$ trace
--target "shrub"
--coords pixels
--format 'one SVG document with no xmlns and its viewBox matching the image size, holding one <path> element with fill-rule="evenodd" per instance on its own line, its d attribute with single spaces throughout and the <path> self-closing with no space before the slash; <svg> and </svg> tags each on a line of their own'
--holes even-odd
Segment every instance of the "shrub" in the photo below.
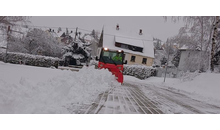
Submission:
<svg viewBox="0 0 220 130">
<path fill-rule="evenodd" d="M 145 79 L 152 76 L 155 76 L 156 72 L 156 68 L 155 70 L 154 68 L 140 65 L 124 65 L 124 67 L 123 74 L 126 75 L 135 76 L 137 78 L 141 79 Z"/>
<path fill-rule="evenodd" d="M 50 57 L 45 56 L 35 55 L 20 53 L 8 52 L 7 57 L 7 61 L 8 63 L 19 64 L 24 64 L 34 66 L 45 67 L 49 67 L 53 66 L 57 68 L 58 66 L 59 61 L 63 61 L 62 60 L 58 58 Z M 0 53 L 0 60 L 4 61 L 5 53 Z"/>
</svg>

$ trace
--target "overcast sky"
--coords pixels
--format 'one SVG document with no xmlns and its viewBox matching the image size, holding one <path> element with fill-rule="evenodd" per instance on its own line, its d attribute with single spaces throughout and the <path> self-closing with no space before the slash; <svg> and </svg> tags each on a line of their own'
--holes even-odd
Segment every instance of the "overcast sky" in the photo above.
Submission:
<svg viewBox="0 0 220 130">
<path fill-rule="evenodd" d="M 178 33 L 179 28 L 183 26 L 183 22 L 174 23 L 169 20 L 166 23 L 163 18 L 164 17 L 156 16 L 34 16 L 30 19 L 33 25 L 37 26 L 56 27 L 71 27 L 73 28 L 78 27 L 84 29 L 90 30 L 94 29 L 97 30 L 101 30 L 103 26 L 103 25 L 108 26 L 116 26 L 116 24 L 120 24 L 120 28 L 125 28 L 129 30 L 136 29 L 138 30 L 141 29 L 145 32 L 151 35 L 164 41 L 166 41 L 166 39 L 175 35 Z"/>
</svg>

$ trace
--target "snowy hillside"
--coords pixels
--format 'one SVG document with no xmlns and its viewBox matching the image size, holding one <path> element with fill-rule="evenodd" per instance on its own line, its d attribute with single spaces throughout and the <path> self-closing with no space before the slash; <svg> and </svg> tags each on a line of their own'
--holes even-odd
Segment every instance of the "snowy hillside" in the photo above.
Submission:
<svg viewBox="0 0 220 130">
<path fill-rule="evenodd" d="M 1 71 L 0 80 L 0 113 L 69 113 L 66 108 L 69 104 L 88 104 L 92 102 L 96 98 L 98 94 L 108 89 L 112 84 L 119 85 L 116 81 L 114 76 L 106 70 L 98 70 L 94 69 L 94 66 L 82 68 L 79 72 L 74 72 L 65 70 L 61 70 L 49 68 L 45 68 L 29 66 L 8 64 L 0 62 L 0 73 Z M 77 109 L 73 107 L 72 110 Z"/>
</svg>

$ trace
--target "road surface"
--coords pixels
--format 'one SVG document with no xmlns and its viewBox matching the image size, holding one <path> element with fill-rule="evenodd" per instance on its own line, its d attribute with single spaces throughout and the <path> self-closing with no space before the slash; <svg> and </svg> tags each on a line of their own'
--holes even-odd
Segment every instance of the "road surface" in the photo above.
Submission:
<svg viewBox="0 0 220 130">
<path fill-rule="evenodd" d="M 179 114 L 202 114 L 207 113 L 211 114 L 216 113 L 220 114 L 220 106 L 213 105 L 200 101 L 191 98 L 186 95 L 165 88 L 161 88 L 150 85 L 139 84 L 135 83 L 128 82 L 118 87 L 110 88 L 112 89 L 98 95 L 97 99 L 93 103 L 89 105 L 85 105 L 79 110 L 74 113 L 87 114 L 168 114 L 172 113 Z"/>
</svg>

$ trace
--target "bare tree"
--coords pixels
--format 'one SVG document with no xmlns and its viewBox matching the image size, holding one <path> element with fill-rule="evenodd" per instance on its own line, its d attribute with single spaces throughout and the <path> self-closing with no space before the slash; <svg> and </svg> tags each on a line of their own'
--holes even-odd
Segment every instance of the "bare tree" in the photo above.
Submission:
<svg viewBox="0 0 220 130">
<path fill-rule="evenodd" d="M 176 40 L 179 45 L 187 45 L 188 47 L 188 49 L 194 50 L 198 50 L 205 51 L 206 54 L 209 53 L 210 55 L 205 55 L 204 57 L 198 59 L 201 59 L 197 62 L 201 64 L 198 65 L 202 67 L 203 62 L 208 60 L 203 60 L 205 59 L 209 59 L 209 66 L 211 62 L 211 60 L 210 56 L 211 51 L 212 47 L 211 45 L 212 37 L 214 26 L 213 26 L 215 22 L 215 17 L 213 16 L 185 16 L 183 17 L 171 17 L 171 19 L 175 22 L 179 22 L 177 21 L 182 20 L 185 22 L 185 26 L 183 27 L 179 30 L 179 33 L 176 37 L 175 35 Z M 167 17 L 164 17 L 165 20 L 167 20 Z M 203 53 L 202 52 L 200 57 L 201 57 Z"/>
<path fill-rule="evenodd" d="M 178 39 L 182 39 L 187 40 L 187 43 L 190 49 L 197 49 L 205 51 L 208 51 L 210 47 L 211 43 L 211 37 L 213 28 L 214 18 L 213 16 L 185 16 L 183 17 L 172 17 L 171 19 L 175 22 L 182 19 L 185 23 L 185 26 L 183 27 L 179 30 Z"/>
<path fill-rule="evenodd" d="M 11 30 L 13 28 L 19 29 L 18 28 L 22 26 L 25 27 L 26 25 L 29 21 L 28 19 L 30 18 L 26 16 L 0 16 L 0 30 L 4 32 L 8 31 L 7 30 L 7 26 L 11 26 Z"/>
</svg>

